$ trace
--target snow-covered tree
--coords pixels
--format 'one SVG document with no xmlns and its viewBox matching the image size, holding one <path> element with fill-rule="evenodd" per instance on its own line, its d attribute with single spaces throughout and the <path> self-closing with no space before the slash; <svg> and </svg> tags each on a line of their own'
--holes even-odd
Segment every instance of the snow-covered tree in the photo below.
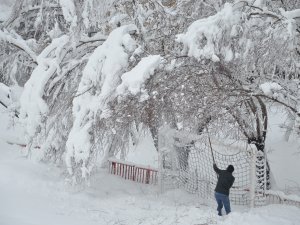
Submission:
<svg viewBox="0 0 300 225">
<path fill-rule="evenodd" d="M 73 0 L 45 1 L 28 1 L 22 0 L 15 3 L 11 17 L 1 25 L 0 36 L 0 65 L 1 82 L 25 87 L 21 98 L 20 117 L 26 128 L 28 140 L 28 151 L 35 142 L 41 146 L 46 161 L 52 160 L 58 163 L 64 163 L 75 181 L 88 177 L 100 152 L 105 158 L 118 154 L 122 156 L 126 154 L 130 140 L 137 141 L 135 134 L 143 127 L 150 130 L 156 148 L 158 148 L 158 131 L 160 126 L 167 124 L 178 130 L 201 134 L 209 127 L 215 136 L 228 135 L 235 138 L 246 138 L 249 143 L 255 144 L 258 150 L 264 151 L 268 125 L 268 104 L 274 103 L 283 105 L 288 111 L 293 124 L 289 130 L 299 130 L 299 34 L 300 4 L 296 1 L 214 1 L 200 1 L 172 0 L 156 1 L 140 0 L 102 1 L 98 0 L 78 1 Z M 182 148 L 187 158 L 189 150 Z"/>
</svg>

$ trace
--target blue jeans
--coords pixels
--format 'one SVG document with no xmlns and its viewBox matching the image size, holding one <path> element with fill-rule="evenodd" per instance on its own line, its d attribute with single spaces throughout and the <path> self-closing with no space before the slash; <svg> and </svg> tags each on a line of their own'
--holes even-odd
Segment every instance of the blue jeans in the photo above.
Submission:
<svg viewBox="0 0 300 225">
<path fill-rule="evenodd" d="M 217 208 L 218 214 L 220 217 L 222 214 L 221 209 L 222 211 L 223 206 L 223 204 L 227 215 L 228 214 L 231 212 L 229 196 L 225 195 L 221 193 L 215 192 L 215 198 L 217 202 L 218 206 Z"/>
</svg>

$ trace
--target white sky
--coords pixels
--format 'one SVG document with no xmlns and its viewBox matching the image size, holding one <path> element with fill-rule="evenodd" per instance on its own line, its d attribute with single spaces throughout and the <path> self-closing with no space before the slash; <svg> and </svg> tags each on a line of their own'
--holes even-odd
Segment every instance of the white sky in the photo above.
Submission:
<svg viewBox="0 0 300 225">
<path fill-rule="evenodd" d="M 0 0 L 0 5 L 12 5 L 14 1 L 12 0 Z"/>
<path fill-rule="evenodd" d="M 0 0 L 0 21 L 3 21 L 4 20 L 9 16 L 10 12 L 10 6 L 12 6 L 14 1 L 15 0 Z"/>
</svg>

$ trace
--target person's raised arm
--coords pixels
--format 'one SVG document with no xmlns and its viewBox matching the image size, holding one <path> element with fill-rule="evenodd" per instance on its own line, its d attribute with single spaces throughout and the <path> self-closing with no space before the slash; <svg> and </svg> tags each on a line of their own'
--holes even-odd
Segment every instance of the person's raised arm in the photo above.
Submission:
<svg viewBox="0 0 300 225">
<path fill-rule="evenodd" d="M 214 171 L 218 174 L 220 173 L 220 170 L 214 162 L 213 167 Z"/>
</svg>

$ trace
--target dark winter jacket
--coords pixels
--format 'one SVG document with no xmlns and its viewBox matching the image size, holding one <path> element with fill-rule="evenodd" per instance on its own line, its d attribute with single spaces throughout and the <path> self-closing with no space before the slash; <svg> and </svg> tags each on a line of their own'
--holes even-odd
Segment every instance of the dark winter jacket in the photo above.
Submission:
<svg viewBox="0 0 300 225">
<path fill-rule="evenodd" d="M 229 190 L 232 186 L 234 182 L 235 178 L 230 171 L 226 170 L 220 170 L 214 163 L 213 167 L 215 171 L 218 175 L 218 179 L 217 184 L 215 190 L 215 192 L 221 193 L 225 195 L 229 196 Z"/>
</svg>

